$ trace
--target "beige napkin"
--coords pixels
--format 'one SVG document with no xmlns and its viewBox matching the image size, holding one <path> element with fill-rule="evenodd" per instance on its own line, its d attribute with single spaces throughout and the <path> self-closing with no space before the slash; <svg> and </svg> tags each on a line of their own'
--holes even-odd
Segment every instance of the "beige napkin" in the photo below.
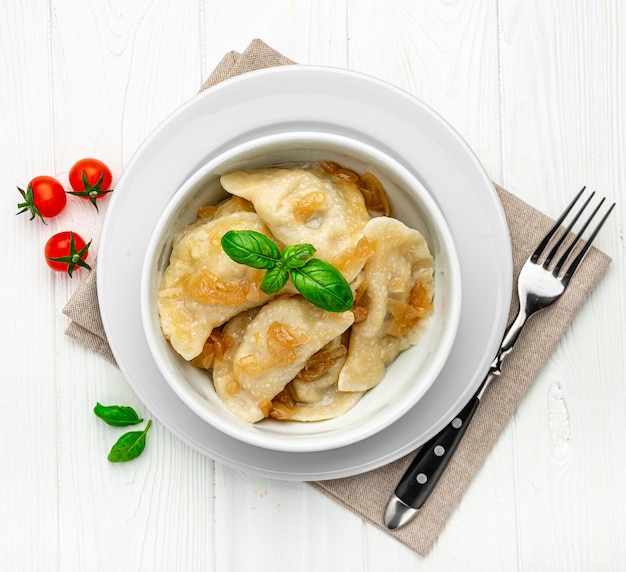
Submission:
<svg viewBox="0 0 626 572">
<path fill-rule="evenodd" d="M 462 442 L 435 490 L 415 519 L 402 529 L 392 532 L 385 527 L 383 517 L 387 501 L 414 454 L 409 455 L 377 470 L 347 478 L 309 483 L 315 488 L 423 555 L 429 551 L 442 528 L 524 395 L 583 302 L 608 267 L 611 258 L 592 248 L 567 291 L 557 303 L 531 320 L 519 340 L 515 350 L 506 361 L 501 378 L 489 388 Z M 96 289 L 96 274 L 93 270 L 82 282 L 63 311 L 72 319 L 65 333 L 116 363 L 108 345 L 100 317 Z M 515 278 L 525 260 L 552 223 L 550 219 L 496 185 L 496 189 L 503 205 L 512 238 Z M 259 40 L 254 40 L 242 54 L 231 52 L 224 57 L 202 88 L 207 88 L 229 77 L 255 69 L 293 63 Z M 511 316 L 517 311 L 517 297 L 514 291 Z"/>
</svg>

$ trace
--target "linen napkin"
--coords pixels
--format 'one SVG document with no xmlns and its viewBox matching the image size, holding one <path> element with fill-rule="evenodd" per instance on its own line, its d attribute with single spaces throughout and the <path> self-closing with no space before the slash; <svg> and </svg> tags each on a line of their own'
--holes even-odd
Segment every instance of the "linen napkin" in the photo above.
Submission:
<svg viewBox="0 0 626 572">
<path fill-rule="evenodd" d="M 416 453 L 410 454 L 386 466 L 360 475 L 328 481 L 310 482 L 311 486 L 421 554 L 427 554 L 451 514 L 521 400 L 581 305 L 608 267 L 611 258 L 593 247 L 568 289 L 558 302 L 531 320 L 520 337 L 514 352 L 508 357 L 501 378 L 488 389 L 471 425 L 436 488 L 413 521 L 400 530 L 390 531 L 384 525 L 383 517 L 388 499 Z M 96 273 L 94 269 L 81 283 L 63 311 L 71 320 L 65 333 L 115 363 L 100 317 L 96 286 Z M 496 190 L 502 203 L 511 235 L 515 278 L 524 262 L 553 223 L 551 219 L 496 185 Z M 274 50 L 260 40 L 254 40 L 243 53 L 231 52 L 225 55 L 201 88 L 207 88 L 225 79 L 254 69 L 295 63 Z M 519 307 L 515 290 L 512 294 L 511 320 Z"/>
</svg>

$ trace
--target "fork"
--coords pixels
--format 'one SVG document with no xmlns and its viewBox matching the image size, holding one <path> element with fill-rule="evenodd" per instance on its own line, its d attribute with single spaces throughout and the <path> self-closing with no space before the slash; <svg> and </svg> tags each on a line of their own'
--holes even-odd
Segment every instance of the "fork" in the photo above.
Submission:
<svg viewBox="0 0 626 572">
<path fill-rule="evenodd" d="M 562 295 L 590 248 L 593 241 L 616 204 L 611 205 L 592 231 L 588 239 L 583 241 L 582 236 L 604 203 L 606 198 L 601 199 L 573 239 L 566 245 L 573 228 L 594 197 L 595 191 L 585 200 L 565 230 L 560 232 L 562 225 L 585 191 L 584 186 L 578 193 L 524 264 L 520 272 L 517 285 L 520 307 L 518 314 L 505 333 L 503 340 L 485 378 L 472 398 L 462 410 L 446 427 L 422 446 L 417 455 L 399 482 L 388 503 L 384 517 L 386 526 L 390 529 L 398 529 L 412 520 L 435 487 L 459 444 L 485 392 L 491 383 L 501 375 L 502 362 L 512 350 L 525 324 L 532 315 L 554 303 Z"/>
</svg>

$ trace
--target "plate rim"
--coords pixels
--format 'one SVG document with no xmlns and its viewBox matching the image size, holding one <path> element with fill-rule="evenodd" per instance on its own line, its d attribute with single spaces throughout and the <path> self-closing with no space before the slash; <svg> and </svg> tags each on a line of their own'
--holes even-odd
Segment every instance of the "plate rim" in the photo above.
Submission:
<svg viewBox="0 0 626 572">
<path fill-rule="evenodd" d="M 117 189 L 124 189 L 126 181 L 136 164 L 168 125 L 173 123 L 191 109 L 207 99 L 216 99 L 216 94 L 236 88 L 238 84 L 254 82 L 261 78 L 297 74 L 334 74 L 357 81 L 370 82 L 409 100 L 429 115 L 455 139 L 472 163 L 483 184 L 484 191 L 489 190 L 493 204 L 500 215 L 498 222 L 505 231 L 500 238 L 506 238 L 505 243 L 500 245 L 504 250 L 503 263 L 504 286 L 508 285 L 509 294 L 504 296 L 510 305 L 510 291 L 512 287 L 512 260 L 510 239 L 503 208 L 492 183 L 474 152 L 456 130 L 433 109 L 411 94 L 381 79 L 359 72 L 326 66 L 295 65 L 256 70 L 226 80 L 196 95 L 174 111 L 153 130 L 134 153 L 117 184 Z M 376 460 L 356 466 L 345 466 L 329 472 L 317 473 L 301 473 L 283 468 L 275 470 L 251 466 L 243 461 L 231 458 L 212 450 L 207 450 L 207 446 L 185 433 L 166 415 L 159 411 L 158 418 L 177 436 L 203 454 L 231 466 L 251 473 L 291 480 L 321 480 L 353 475 L 384 465 L 404 455 L 421 444 L 413 442 L 409 447 L 401 447 L 391 454 L 383 455 Z M 112 319 L 106 306 L 106 284 L 104 274 L 101 270 L 96 277 L 103 325 L 113 352 L 117 359 L 116 344 Z M 123 193 L 114 193 L 108 206 L 102 229 L 98 261 L 107 261 L 108 254 L 106 238 L 112 226 L 117 203 L 123 199 Z M 494 340 L 500 340 L 505 327 L 509 307 L 499 309 L 499 323 L 494 326 L 489 344 L 493 346 Z M 443 427 L 459 407 L 455 403 L 450 406 L 438 425 L 434 425 L 422 438 L 422 443 Z M 145 392 L 138 389 L 122 359 L 118 364 L 128 383 L 139 396 L 146 406 Z M 485 373 L 492 356 L 488 355 L 482 359 L 481 368 Z M 302 453 L 278 452 L 283 455 L 296 457 Z M 260 447 L 247 445 L 265 453 Z M 468 389 L 466 393 L 468 400 L 472 393 Z M 340 449 L 348 449 L 355 445 L 349 445 Z M 177 190 L 172 188 L 170 196 Z M 189 178 L 189 172 L 182 179 Z M 313 454 L 329 453 L 322 451 Z"/>
</svg>

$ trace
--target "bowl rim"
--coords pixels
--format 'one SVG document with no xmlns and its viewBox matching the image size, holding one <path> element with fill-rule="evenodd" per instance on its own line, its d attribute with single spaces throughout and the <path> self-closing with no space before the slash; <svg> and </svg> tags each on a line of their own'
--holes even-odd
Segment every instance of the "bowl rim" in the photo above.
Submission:
<svg viewBox="0 0 626 572">
<path fill-rule="evenodd" d="M 288 452 L 312 452 L 336 449 L 364 440 L 385 429 L 414 407 L 436 381 L 452 350 L 460 322 L 462 295 L 460 264 L 453 237 L 445 217 L 432 196 L 418 178 L 398 160 L 369 143 L 344 135 L 316 130 L 296 130 L 269 134 L 255 137 L 226 149 L 210 159 L 189 176 L 172 195 L 151 232 L 142 265 L 140 283 L 140 308 L 143 332 L 151 355 L 167 383 L 188 408 L 204 421 L 220 431 L 240 441 L 262 448 Z M 421 383 L 411 399 L 399 399 L 367 423 L 358 423 L 355 427 L 314 435 L 293 435 L 265 433 L 254 429 L 257 424 L 246 424 L 242 430 L 235 415 L 231 412 L 233 423 L 211 414 L 209 409 L 201 402 L 199 394 L 188 384 L 183 383 L 171 370 L 154 343 L 161 326 L 153 321 L 155 299 L 150 295 L 152 275 L 155 262 L 159 257 L 159 247 L 162 243 L 162 235 L 177 207 L 190 190 L 225 163 L 253 149 L 275 143 L 308 142 L 312 140 L 335 144 L 377 158 L 404 181 L 411 181 L 409 194 L 417 196 L 433 221 L 440 242 L 444 247 L 450 273 L 449 316 L 436 352 L 437 360 L 429 360 L 428 383 Z M 415 377 L 416 371 L 411 371 L 411 377 Z"/>
</svg>

